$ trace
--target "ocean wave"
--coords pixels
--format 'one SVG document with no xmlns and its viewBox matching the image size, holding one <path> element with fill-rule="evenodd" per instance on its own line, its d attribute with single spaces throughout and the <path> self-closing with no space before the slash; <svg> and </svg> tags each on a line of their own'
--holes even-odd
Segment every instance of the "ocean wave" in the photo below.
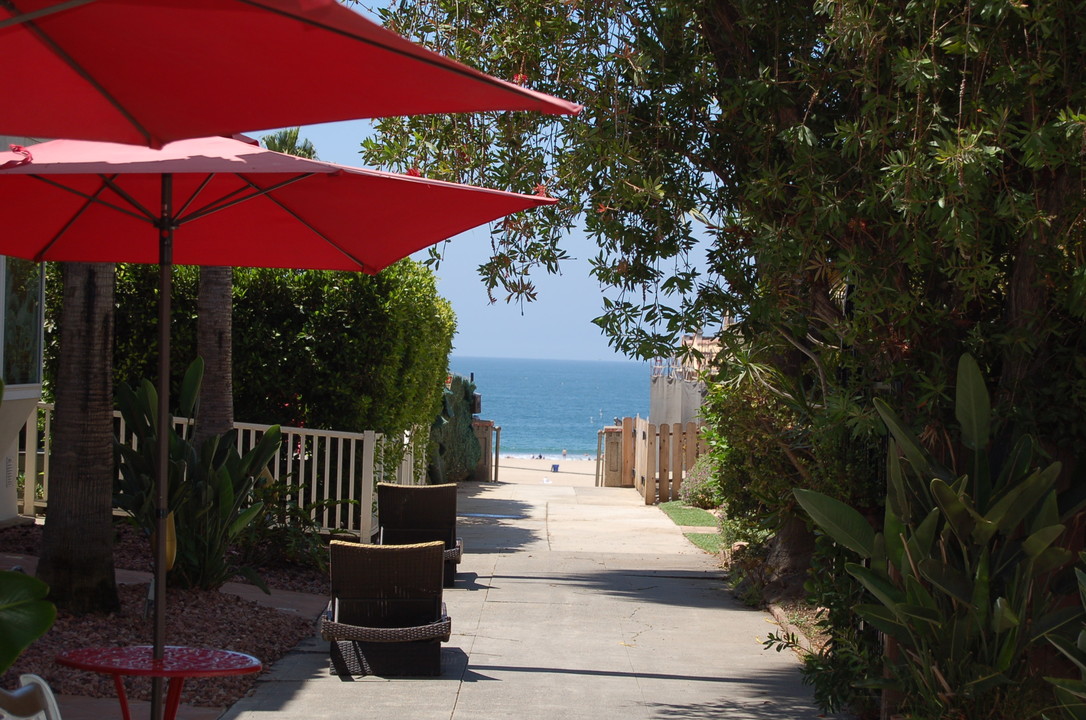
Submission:
<svg viewBox="0 0 1086 720">
<path fill-rule="evenodd" d="M 585 453 L 579 454 L 569 453 L 564 456 L 560 453 L 544 453 L 500 452 L 501 458 L 520 459 L 535 459 L 552 460 L 558 462 L 565 460 L 593 460 L 597 459 L 594 453 Z"/>
</svg>

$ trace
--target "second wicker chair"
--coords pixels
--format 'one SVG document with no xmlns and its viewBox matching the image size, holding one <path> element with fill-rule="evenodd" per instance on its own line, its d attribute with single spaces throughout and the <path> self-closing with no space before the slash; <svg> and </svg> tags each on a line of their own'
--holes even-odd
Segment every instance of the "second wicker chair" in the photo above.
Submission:
<svg viewBox="0 0 1086 720">
<path fill-rule="evenodd" d="M 456 483 L 418 486 L 379 483 L 377 487 L 378 499 L 379 543 L 383 545 L 393 545 L 441 540 L 445 545 L 445 562 L 444 587 L 453 587 L 457 567 L 463 555 L 463 542 L 456 537 L 457 495 Z"/>
</svg>

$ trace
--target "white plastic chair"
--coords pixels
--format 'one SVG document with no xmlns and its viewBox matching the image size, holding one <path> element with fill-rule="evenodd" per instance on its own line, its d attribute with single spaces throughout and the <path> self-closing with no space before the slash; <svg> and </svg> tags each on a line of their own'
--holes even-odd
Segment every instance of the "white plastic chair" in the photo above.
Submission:
<svg viewBox="0 0 1086 720">
<path fill-rule="evenodd" d="M 61 716 L 53 693 L 44 679 L 34 674 L 22 674 L 20 678 L 21 686 L 16 690 L 11 692 L 0 689 L 0 718 L 7 720 L 61 720 Z"/>
</svg>

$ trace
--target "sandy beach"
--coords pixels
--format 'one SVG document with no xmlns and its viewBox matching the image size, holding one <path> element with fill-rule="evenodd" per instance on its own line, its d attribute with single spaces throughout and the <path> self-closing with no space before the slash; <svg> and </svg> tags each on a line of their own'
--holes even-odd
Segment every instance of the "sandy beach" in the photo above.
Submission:
<svg viewBox="0 0 1086 720">
<path fill-rule="evenodd" d="M 549 484 L 571 486 L 585 486 L 590 487 L 595 485 L 596 460 L 576 459 L 536 459 L 504 456 L 499 459 L 498 481 L 504 483 L 531 484 Z M 558 468 L 557 472 L 554 471 L 554 466 Z"/>
</svg>

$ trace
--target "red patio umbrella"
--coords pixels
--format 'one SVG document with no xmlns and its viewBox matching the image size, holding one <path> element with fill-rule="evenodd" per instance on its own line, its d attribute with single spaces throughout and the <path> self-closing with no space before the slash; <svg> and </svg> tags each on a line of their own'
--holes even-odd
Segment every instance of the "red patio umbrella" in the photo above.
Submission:
<svg viewBox="0 0 1086 720">
<path fill-rule="evenodd" d="M 550 199 L 340 165 L 281 154 L 233 138 L 215 137 L 173 142 L 156 151 L 141 146 L 59 139 L 0 154 L 0 206 L 4 211 L 5 232 L 0 237 L 0 254 L 47 261 L 159 263 L 161 250 L 156 226 L 178 234 L 168 262 L 180 264 L 347 270 L 374 273 L 417 250 L 510 213 L 555 202 Z"/>
<path fill-rule="evenodd" d="M 510 213 L 556 202 L 550 198 L 511 193 L 338 165 L 276 153 L 235 139 L 219 137 L 173 142 L 158 150 L 129 145 L 60 139 L 0 154 L 0 207 L 6 229 L 0 236 L 0 254 L 44 261 L 159 263 L 161 269 L 159 319 L 159 428 L 168 427 L 169 328 L 172 263 L 187 264 L 349 270 L 373 273 L 417 250 Z M 165 565 L 161 541 L 155 551 L 155 648 L 164 647 Z M 166 481 L 161 469 L 166 467 L 167 433 L 159 432 L 158 538 L 165 538 Z"/>
<path fill-rule="evenodd" d="M 576 114 L 580 107 L 484 74 L 426 50 L 386 30 L 332 0 L 3 0 L 0 4 L 0 64 L 13 73 L 5 102 L 0 105 L 0 133 L 18 136 L 71 138 L 139 144 L 159 148 L 174 140 L 340 120 L 415 114 L 493 110 L 532 110 L 552 114 Z M 33 236 L 11 231 L 4 238 L 3 254 L 44 259 L 68 259 L 75 230 L 37 246 L 28 243 Z M 168 287 L 173 239 L 169 218 L 155 217 L 162 243 L 159 258 L 163 287 Z M 228 257 L 187 256 L 187 243 L 179 248 L 181 262 L 251 264 Z M 159 202 L 143 197 L 135 215 L 151 219 Z M 174 196 L 172 171 L 161 176 L 161 199 Z M 160 298 L 160 329 L 168 328 L 169 292 Z M 297 263 L 302 251 L 292 255 L 286 246 L 277 249 L 277 262 Z M 160 411 L 166 407 L 164 354 L 160 360 Z M 375 270 L 384 259 L 364 255 L 358 268 Z M 508 212 L 492 196 L 495 217 Z M 154 716 L 161 699 L 160 684 L 151 705 Z M 103 197 L 116 192 L 104 178 Z M 1 201 L 19 210 L 10 194 Z M 160 646 L 160 624 L 156 621 L 156 646 Z M 483 212 L 468 225 L 487 221 Z M 88 210 L 99 200 L 85 197 Z M 195 222 L 198 216 L 190 213 L 183 222 Z M 420 220 L 414 211 L 404 219 Z M 437 223 L 426 229 L 438 233 Z"/>
<path fill-rule="evenodd" d="M 6 0 L 0 4 L 0 66 L 12 71 L 0 116 L 0 133 L 17 136 L 88 139 L 159 146 L 174 140 L 340 120 L 416 114 L 494 110 L 532 110 L 553 114 L 575 114 L 579 106 L 487 75 L 418 46 L 332 0 Z"/>
</svg>

